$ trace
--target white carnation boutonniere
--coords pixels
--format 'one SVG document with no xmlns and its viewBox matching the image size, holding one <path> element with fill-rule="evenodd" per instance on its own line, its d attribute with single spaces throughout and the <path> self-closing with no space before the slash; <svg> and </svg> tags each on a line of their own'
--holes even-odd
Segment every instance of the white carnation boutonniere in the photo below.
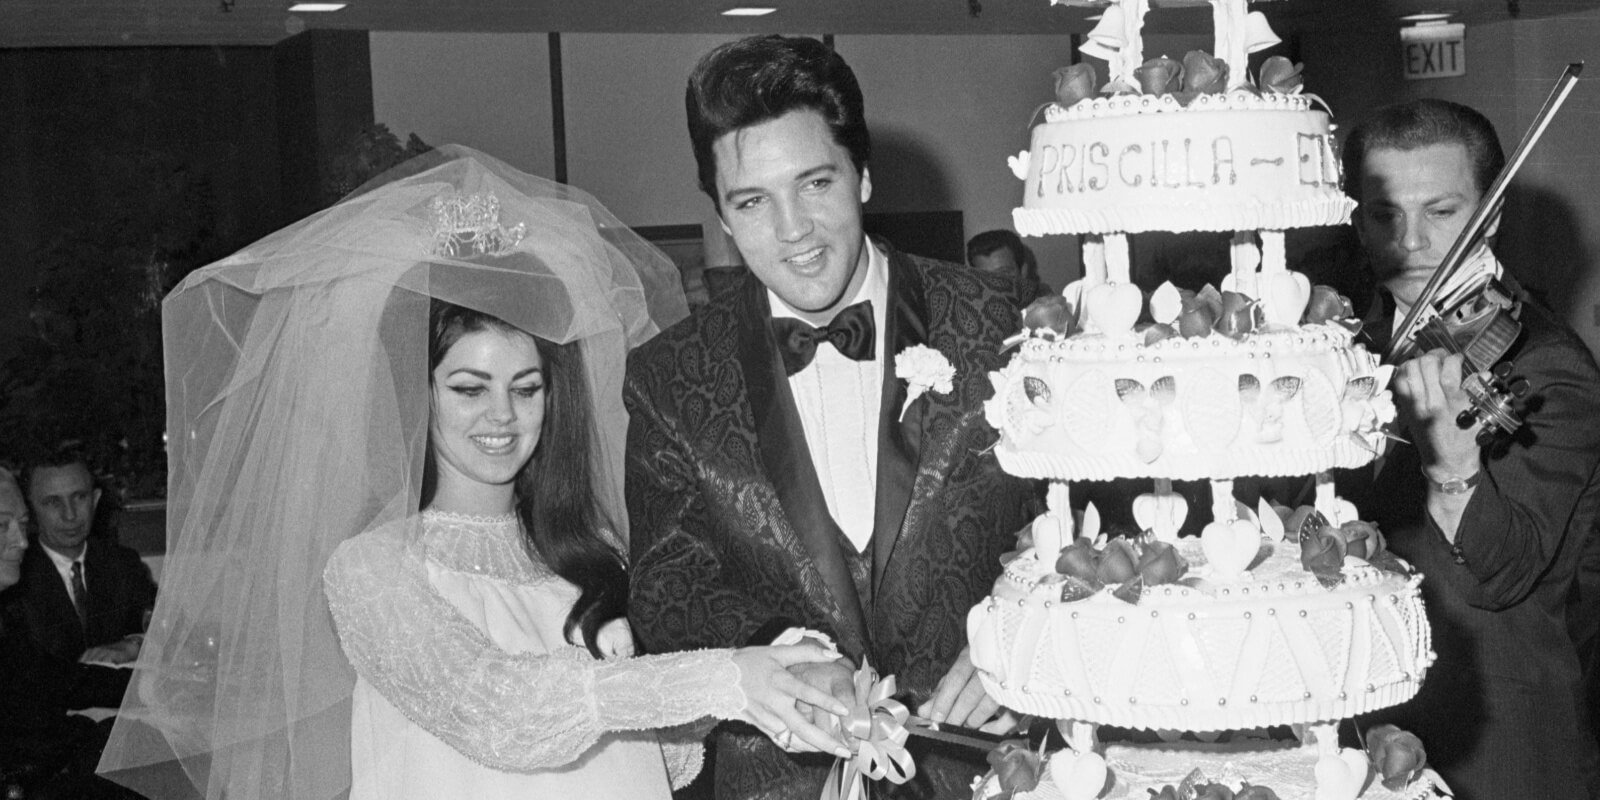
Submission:
<svg viewBox="0 0 1600 800">
<path fill-rule="evenodd" d="M 895 356 L 895 377 L 907 381 L 907 396 L 901 412 L 902 419 L 912 403 L 929 390 L 942 394 L 953 392 L 954 367 L 942 353 L 925 345 L 914 345 L 903 350 Z"/>
</svg>

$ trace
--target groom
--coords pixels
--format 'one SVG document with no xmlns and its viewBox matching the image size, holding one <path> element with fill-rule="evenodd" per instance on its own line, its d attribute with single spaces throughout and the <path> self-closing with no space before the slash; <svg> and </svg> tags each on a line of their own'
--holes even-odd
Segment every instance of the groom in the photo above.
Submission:
<svg viewBox="0 0 1600 800">
<path fill-rule="evenodd" d="M 1016 534 L 1042 507 L 1036 485 L 1003 475 L 989 450 L 997 435 L 984 419 L 982 403 L 993 393 L 986 375 L 1002 363 L 1001 340 L 1020 326 L 1021 289 L 1007 278 L 901 253 L 862 234 L 862 204 L 871 196 L 870 143 L 860 90 L 848 64 L 816 40 L 770 36 L 735 41 L 706 54 L 689 79 L 686 104 L 701 188 L 708 194 L 749 268 L 707 275 L 710 304 L 631 354 L 624 395 L 630 414 L 626 481 L 632 545 L 631 623 L 647 652 L 763 644 L 808 630 L 834 639 L 845 659 L 797 671 L 801 678 L 853 703 L 849 675 L 864 661 L 897 681 L 914 712 L 974 727 L 991 721 L 997 710 L 976 679 L 965 649 L 966 612 L 988 593 Z M 718 798 L 817 798 L 833 757 L 785 752 L 754 727 L 731 724 L 716 734 L 715 783 Z M 966 797 L 982 758 L 964 765 L 946 753 L 927 753 L 913 741 L 919 776 L 893 797 Z M 895 356 L 920 345 L 954 368 L 952 383 L 912 397 Z"/>
</svg>

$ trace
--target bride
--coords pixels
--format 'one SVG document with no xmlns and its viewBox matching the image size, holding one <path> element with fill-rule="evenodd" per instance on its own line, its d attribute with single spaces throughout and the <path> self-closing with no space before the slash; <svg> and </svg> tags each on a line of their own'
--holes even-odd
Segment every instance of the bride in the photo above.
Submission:
<svg viewBox="0 0 1600 800">
<path fill-rule="evenodd" d="M 138 671 L 101 764 L 102 774 L 152 796 L 172 796 L 180 780 L 206 798 L 665 797 L 698 771 L 706 718 L 744 719 L 797 749 L 845 752 L 797 703 L 843 714 L 835 700 L 789 676 L 787 665 L 837 657 L 815 643 L 636 657 L 625 622 L 624 525 L 619 479 L 625 421 L 619 391 L 625 352 L 686 313 L 674 266 L 584 193 L 527 175 L 465 148 L 447 148 L 403 165 L 377 185 L 190 276 L 163 303 L 169 410 L 169 544 L 161 591 Z"/>
</svg>

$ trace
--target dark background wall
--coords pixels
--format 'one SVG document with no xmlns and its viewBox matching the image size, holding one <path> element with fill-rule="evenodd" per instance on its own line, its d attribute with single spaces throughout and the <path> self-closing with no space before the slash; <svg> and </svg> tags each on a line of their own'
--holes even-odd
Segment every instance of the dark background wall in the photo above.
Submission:
<svg viewBox="0 0 1600 800">
<path fill-rule="evenodd" d="M 88 240 L 164 254 L 167 261 L 201 264 L 227 254 L 316 208 L 323 158 L 338 142 L 373 122 L 365 32 L 312 31 L 270 47 L 60 48 L 0 49 L 0 220 L 0 359 L 10 356 L 29 329 L 28 314 L 34 288 L 61 254 L 51 252 L 65 239 Z M 143 269 L 136 259 L 126 269 Z"/>
</svg>

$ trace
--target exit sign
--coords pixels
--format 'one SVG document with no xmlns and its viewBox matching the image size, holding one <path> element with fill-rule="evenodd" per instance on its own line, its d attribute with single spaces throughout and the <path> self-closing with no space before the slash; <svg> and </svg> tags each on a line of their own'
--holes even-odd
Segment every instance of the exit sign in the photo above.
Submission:
<svg viewBox="0 0 1600 800">
<path fill-rule="evenodd" d="M 1463 24 L 1434 23 L 1414 26 L 1401 29 L 1404 77 L 1412 80 L 1450 77 L 1466 75 L 1466 59 Z"/>
</svg>

